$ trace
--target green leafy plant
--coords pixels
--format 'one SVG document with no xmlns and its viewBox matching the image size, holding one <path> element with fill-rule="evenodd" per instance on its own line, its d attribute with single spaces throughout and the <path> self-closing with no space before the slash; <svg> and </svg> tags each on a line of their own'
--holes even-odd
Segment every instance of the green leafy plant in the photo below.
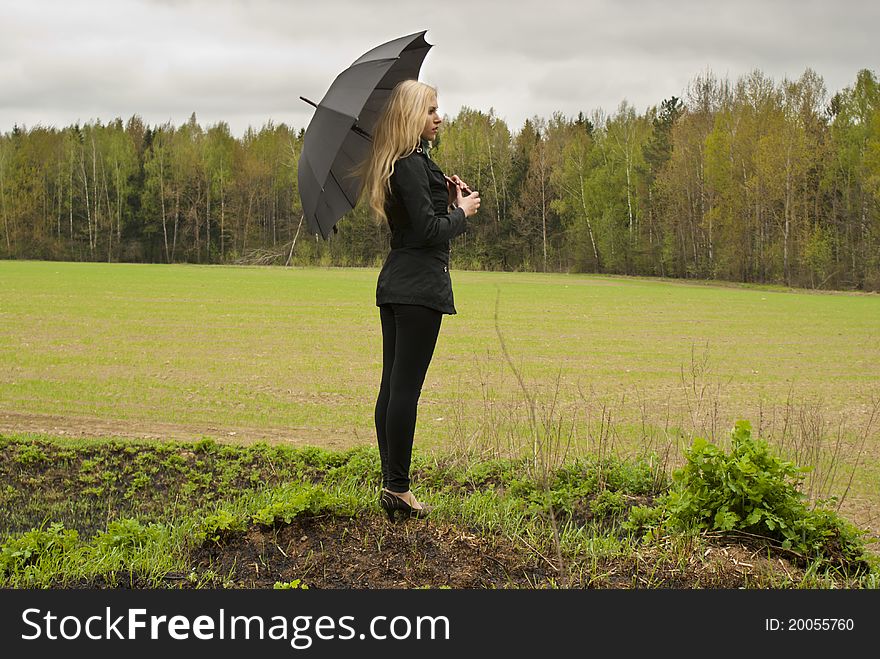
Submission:
<svg viewBox="0 0 880 659">
<path fill-rule="evenodd" d="M 625 494 L 653 494 L 658 488 L 658 479 L 647 462 L 627 463 L 616 458 L 592 459 L 577 459 L 572 463 L 553 470 L 544 486 L 527 473 L 505 472 L 506 493 L 521 502 L 525 511 L 534 514 L 545 512 L 552 506 L 554 513 L 569 516 L 589 505 L 592 514 L 598 517 L 607 517 L 622 514 L 626 507 Z"/>
<path fill-rule="evenodd" d="M 124 496 L 127 500 L 137 495 L 138 492 L 143 490 L 151 484 L 152 480 L 148 474 L 139 471 L 130 481 L 129 487 L 126 490 Z"/>
<path fill-rule="evenodd" d="M 296 517 L 306 512 L 315 513 L 319 512 L 329 505 L 328 498 L 324 490 L 309 486 L 304 486 L 285 491 L 277 500 L 272 502 L 253 513 L 251 519 L 254 523 L 269 527 L 284 523 L 288 524 Z"/>
<path fill-rule="evenodd" d="M 25 466 L 43 463 L 48 461 L 48 457 L 45 453 L 39 446 L 32 444 L 22 444 L 19 448 L 18 452 L 14 459 L 16 463 Z"/>
<path fill-rule="evenodd" d="M 194 443 L 193 450 L 198 453 L 210 454 L 218 449 L 218 445 L 214 439 L 207 437 L 206 436 Z"/>
<path fill-rule="evenodd" d="M 623 493 L 606 489 L 598 493 L 590 503 L 590 510 L 597 518 L 614 517 L 623 513 L 626 507 L 625 501 Z"/>
<path fill-rule="evenodd" d="M 220 509 L 215 513 L 205 517 L 202 522 L 201 528 L 196 534 L 196 539 L 200 542 L 207 540 L 218 543 L 235 533 L 244 531 L 247 527 L 246 521 L 238 516 L 225 510 Z"/>
<path fill-rule="evenodd" d="M 859 531 L 843 520 L 834 511 L 822 509 L 812 510 L 807 506 L 805 495 L 797 488 L 810 468 L 799 467 L 772 454 L 766 442 L 752 437 L 750 423 L 738 421 L 732 434 L 731 451 L 727 453 L 701 438 L 696 439 L 689 450 L 685 450 L 686 465 L 673 474 L 673 487 L 662 503 L 673 526 L 726 532 L 739 531 L 776 541 L 782 547 L 812 558 L 825 559 L 845 567 L 854 564 L 859 568 L 862 564 L 863 546 Z"/>
<path fill-rule="evenodd" d="M 309 588 L 306 584 L 302 583 L 300 579 L 296 579 L 289 582 L 276 581 L 273 586 L 273 589 L 278 590 L 291 590 L 296 589 L 305 590 Z"/>
<path fill-rule="evenodd" d="M 153 523 L 144 525 L 136 519 L 127 518 L 113 521 L 109 523 L 106 531 L 96 536 L 92 543 L 98 551 L 105 552 L 115 549 L 123 549 L 143 547 L 159 540 L 166 530 L 164 525 Z"/>
<path fill-rule="evenodd" d="M 54 522 L 46 529 L 33 529 L 17 537 L 9 539 L 0 548 L 0 576 L 13 575 L 47 557 L 60 557 L 75 548 L 78 542 L 78 532 L 73 529 L 66 529 L 62 523 Z"/>
<path fill-rule="evenodd" d="M 623 529 L 631 532 L 637 535 L 644 535 L 659 527 L 667 516 L 666 512 L 662 506 L 640 506 L 631 506 L 626 520 L 621 525 Z"/>
</svg>

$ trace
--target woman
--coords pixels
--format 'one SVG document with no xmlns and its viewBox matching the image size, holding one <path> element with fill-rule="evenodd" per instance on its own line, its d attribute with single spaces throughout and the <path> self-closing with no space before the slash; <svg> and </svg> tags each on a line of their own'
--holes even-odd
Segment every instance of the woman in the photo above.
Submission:
<svg viewBox="0 0 880 659">
<path fill-rule="evenodd" d="M 379 502 L 393 523 L 399 513 L 402 518 L 427 516 L 428 510 L 411 492 L 409 474 L 419 395 L 433 354 L 443 314 L 456 314 L 449 271 L 449 240 L 467 230 L 467 219 L 477 213 L 481 198 L 458 177 L 447 178 L 427 154 L 428 144 L 436 138 L 442 119 L 438 113 L 436 88 L 414 80 L 405 80 L 395 87 L 373 131 L 373 149 L 364 167 L 363 196 L 379 220 L 387 221 L 391 234 L 391 249 L 378 278 L 375 304 L 379 307 L 383 341 L 383 365 L 381 383 L 375 410 L 375 421 L 384 483 Z"/>
</svg>

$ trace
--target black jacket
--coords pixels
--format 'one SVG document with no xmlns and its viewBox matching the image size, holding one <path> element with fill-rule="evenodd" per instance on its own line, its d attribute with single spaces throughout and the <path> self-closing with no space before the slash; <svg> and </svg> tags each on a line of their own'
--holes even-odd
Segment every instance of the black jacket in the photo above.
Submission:
<svg viewBox="0 0 880 659">
<path fill-rule="evenodd" d="M 463 209 L 457 208 L 448 213 L 448 194 L 446 181 L 442 171 L 427 155 L 426 144 L 424 140 L 420 147 L 413 153 L 396 161 L 390 181 L 391 187 L 385 206 L 391 232 L 391 249 L 379 274 L 376 293 L 376 304 L 413 304 L 425 306 L 447 314 L 456 314 L 449 270 L 449 241 L 467 230 L 467 221 Z"/>
</svg>

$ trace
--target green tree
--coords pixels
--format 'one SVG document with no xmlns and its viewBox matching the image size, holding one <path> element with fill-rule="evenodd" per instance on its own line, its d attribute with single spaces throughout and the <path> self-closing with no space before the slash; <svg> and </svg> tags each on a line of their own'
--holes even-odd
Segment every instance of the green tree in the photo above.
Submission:
<svg viewBox="0 0 880 659">
<path fill-rule="evenodd" d="M 141 204 L 144 215 L 144 234 L 148 240 L 152 237 L 160 234 L 162 251 L 165 263 L 170 263 L 172 259 L 168 233 L 169 211 L 169 200 L 173 198 L 171 194 L 173 187 L 171 164 L 172 142 L 175 128 L 167 123 L 156 128 L 151 137 L 149 148 L 145 156 L 145 180 Z"/>
<path fill-rule="evenodd" d="M 594 147 L 592 122 L 576 122 L 577 130 L 573 131 L 571 138 L 564 147 L 561 162 L 555 173 L 555 180 L 560 192 L 559 197 L 556 201 L 556 208 L 563 217 L 568 237 L 569 257 L 575 270 L 602 272 L 603 265 L 594 223 L 596 208 L 590 182 L 594 169 L 601 164 L 600 156 Z"/>
<path fill-rule="evenodd" d="M 206 260 L 210 261 L 213 247 L 218 243 L 220 261 L 225 258 L 226 244 L 229 238 L 226 225 L 226 218 L 229 189 L 235 185 L 233 177 L 233 164 L 235 156 L 236 142 L 230 132 L 229 125 L 221 121 L 207 130 L 203 144 L 202 162 L 206 185 L 205 203 L 206 233 Z M 216 218 L 214 222 L 214 237 L 212 240 L 212 218 Z"/>
<path fill-rule="evenodd" d="M 652 129 L 648 139 L 643 146 L 642 157 L 644 164 L 638 175 L 644 184 L 644 191 L 641 196 L 643 217 L 646 218 L 646 229 L 642 236 L 648 259 L 642 268 L 649 269 L 654 274 L 666 275 L 662 255 L 664 232 L 661 207 L 664 200 L 658 178 L 673 155 L 672 130 L 685 109 L 680 98 L 673 96 L 662 101 L 659 110 L 655 108 L 649 111 Z"/>
</svg>

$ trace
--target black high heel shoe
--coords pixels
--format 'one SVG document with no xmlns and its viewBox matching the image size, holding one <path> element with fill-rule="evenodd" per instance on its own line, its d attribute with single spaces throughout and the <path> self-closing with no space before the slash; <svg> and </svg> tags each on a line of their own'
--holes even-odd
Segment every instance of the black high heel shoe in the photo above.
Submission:
<svg viewBox="0 0 880 659">
<path fill-rule="evenodd" d="M 428 516 L 430 508 L 423 505 L 421 508 L 414 508 L 405 500 L 391 492 L 383 488 L 380 497 L 380 505 L 385 511 L 391 523 L 395 523 L 398 512 L 400 513 L 400 521 L 409 518 L 423 519 Z"/>
</svg>

